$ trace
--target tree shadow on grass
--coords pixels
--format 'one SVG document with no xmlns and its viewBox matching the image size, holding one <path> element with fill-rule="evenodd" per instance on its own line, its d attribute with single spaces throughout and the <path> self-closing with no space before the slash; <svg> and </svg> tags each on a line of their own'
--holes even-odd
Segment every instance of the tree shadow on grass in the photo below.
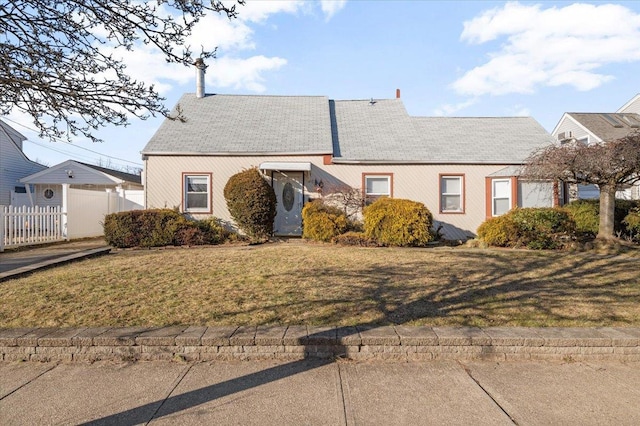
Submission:
<svg viewBox="0 0 640 426">
<path fill-rule="evenodd" d="M 580 318 L 580 313 L 573 310 L 572 305 L 593 302 L 595 311 L 601 305 L 611 304 L 615 306 L 640 300 L 640 289 L 637 259 L 621 256 L 599 256 L 527 255 L 524 260 L 508 252 L 493 252 L 473 251 L 464 253 L 463 260 L 437 276 L 430 276 L 428 265 L 418 262 L 399 265 L 378 265 L 352 270 L 344 270 L 337 268 L 298 272 L 307 275 L 314 272 L 331 276 L 334 283 L 358 282 L 358 286 L 319 300 L 298 302 L 298 309 L 321 310 L 331 304 L 348 303 L 353 309 L 346 313 L 334 310 L 313 319 L 324 324 L 335 324 L 357 315 L 359 308 L 364 313 L 375 307 L 379 316 L 373 321 L 363 321 L 356 324 L 359 329 L 374 328 L 381 325 L 395 325 L 455 318 L 454 324 L 474 325 L 481 321 L 494 325 L 509 325 L 509 319 L 501 317 L 519 309 L 527 311 L 533 323 L 546 318 L 556 324 L 573 321 Z M 153 402 L 87 423 L 93 425 L 119 424 L 132 425 L 171 415 L 221 398 L 330 364 L 332 359 L 305 359 L 282 364 L 253 373 Z M 617 316 L 614 309 L 608 309 L 606 314 L 601 312 L 591 321 L 582 319 L 584 325 L 605 325 L 610 322 L 625 323 L 629 318 Z M 342 336 L 357 332 L 356 327 L 345 326 L 338 328 L 337 333 Z M 323 337 L 321 333 L 308 335 L 308 340 Z M 337 346 L 335 350 L 339 352 L 346 347 Z"/>
</svg>

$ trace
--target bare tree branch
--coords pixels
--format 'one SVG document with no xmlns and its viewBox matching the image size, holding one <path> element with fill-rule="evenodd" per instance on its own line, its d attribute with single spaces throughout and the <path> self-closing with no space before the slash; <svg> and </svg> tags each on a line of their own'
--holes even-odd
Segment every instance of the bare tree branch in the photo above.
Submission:
<svg viewBox="0 0 640 426">
<path fill-rule="evenodd" d="M 139 43 L 151 45 L 165 55 L 167 62 L 189 65 L 195 60 L 186 41 L 196 23 L 207 13 L 222 13 L 230 19 L 237 17 L 236 5 L 245 3 L 240 0 L 229 6 L 218 0 L 205 1 L 161 0 L 154 2 L 127 0 L 112 1 L 36 0 L 8 0 L 0 4 L 0 114 L 7 114 L 14 110 L 30 114 L 43 137 L 55 138 L 82 135 L 96 141 L 95 130 L 106 125 L 127 125 L 129 115 L 144 119 L 157 114 L 168 116 L 169 112 L 163 104 L 164 100 L 152 85 L 132 79 L 122 61 L 104 53 L 104 45 L 131 50 Z M 215 57 L 215 49 L 199 53 L 202 58 Z"/>
</svg>

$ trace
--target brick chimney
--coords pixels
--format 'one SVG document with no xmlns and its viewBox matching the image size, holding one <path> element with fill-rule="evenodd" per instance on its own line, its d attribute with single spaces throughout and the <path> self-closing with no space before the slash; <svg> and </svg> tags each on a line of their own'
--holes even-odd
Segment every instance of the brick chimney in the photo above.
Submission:
<svg viewBox="0 0 640 426">
<path fill-rule="evenodd" d="M 205 95 L 205 74 L 207 66 L 205 64 L 203 58 L 197 58 L 194 64 L 196 68 L 196 98 L 203 98 Z"/>
<path fill-rule="evenodd" d="M 400 97 L 400 90 L 398 87 L 396 90 L 396 99 L 400 99 L 401 95 Z"/>
</svg>

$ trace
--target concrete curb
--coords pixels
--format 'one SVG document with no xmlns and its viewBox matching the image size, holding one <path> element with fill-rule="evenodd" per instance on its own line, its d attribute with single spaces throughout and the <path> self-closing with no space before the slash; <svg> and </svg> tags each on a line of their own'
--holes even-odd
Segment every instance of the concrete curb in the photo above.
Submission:
<svg viewBox="0 0 640 426">
<path fill-rule="evenodd" d="M 99 248 L 76 252 L 66 255 L 51 258 L 25 266 L 3 272 L 0 272 L 0 282 L 20 277 L 26 275 L 35 271 L 87 258 L 105 255 L 111 252 L 111 247 L 101 247 Z"/>
<path fill-rule="evenodd" d="M 38 361 L 159 360 L 174 360 L 197 361 L 266 359 L 293 360 L 309 358 L 341 358 L 357 360 L 433 360 L 437 359 L 460 360 L 563 360 L 640 361 L 640 328 L 555 328 L 498 327 L 482 328 L 471 327 L 373 326 L 368 325 L 345 327 L 280 326 L 242 326 L 216 327 L 194 326 L 99 328 L 30 328 L 0 329 L 0 361 Z"/>
</svg>

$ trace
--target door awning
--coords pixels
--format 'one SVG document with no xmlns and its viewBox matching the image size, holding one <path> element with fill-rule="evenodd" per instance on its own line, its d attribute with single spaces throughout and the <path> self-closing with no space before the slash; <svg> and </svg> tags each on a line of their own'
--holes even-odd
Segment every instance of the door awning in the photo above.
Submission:
<svg viewBox="0 0 640 426">
<path fill-rule="evenodd" d="M 290 171 L 311 171 L 311 162 L 265 162 L 260 164 L 259 168 L 262 170 Z"/>
</svg>

